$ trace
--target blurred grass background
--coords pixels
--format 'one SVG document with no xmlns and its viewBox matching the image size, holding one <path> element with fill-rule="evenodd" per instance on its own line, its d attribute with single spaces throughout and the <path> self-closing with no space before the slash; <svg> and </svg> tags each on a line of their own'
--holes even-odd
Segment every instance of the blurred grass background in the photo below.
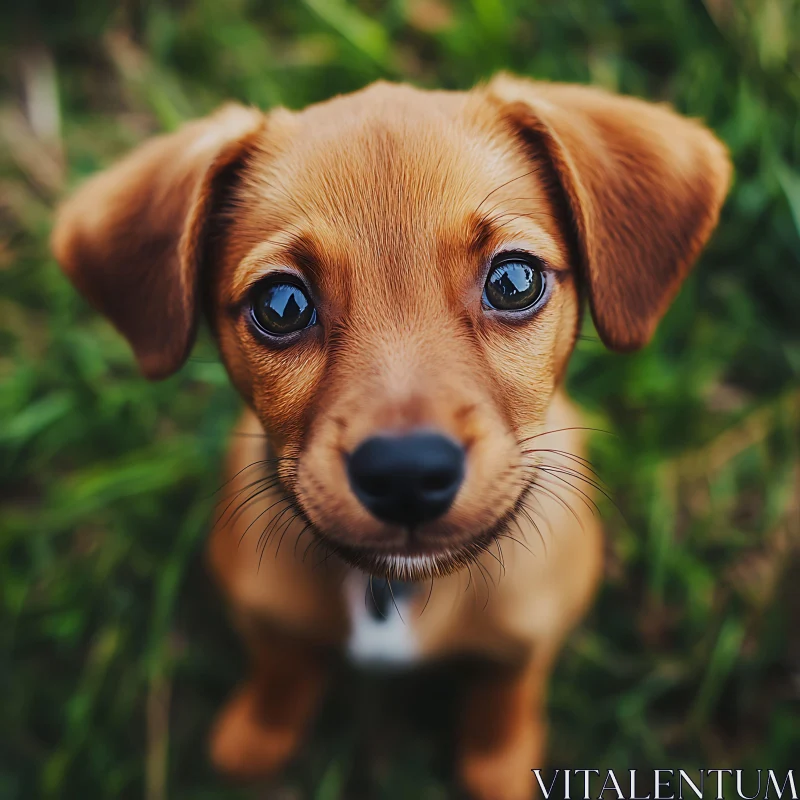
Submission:
<svg viewBox="0 0 800 800">
<path fill-rule="evenodd" d="M 260 106 L 299 107 L 382 77 L 433 87 L 464 88 L 500 69 L 542 78 L 585 82 L 672 103 L 682 112 L 704 118 L 729 145 L 736 165 L 736 181 L 717 234 L 650 347 L 634 356 L 611 356 L 591 335 L 577 347 L 568 383 L 594 424 L 617 435 L 596 437 L 592 455 L 622 511 L 607 510 L 608 576 L 595 609 L 561 658 L 550 696 L 552 765 L 595 768 L 798 767 L 800 752 L 800 4 L 797 0 L 305 0 L 290 4 L 257 0 L 34 0 L 3 4 L 0 17 L 0 798 L 129 798 L 443 798 L 450 789 L 433 740 L 422 731 L 365 752 L 366 729 L 386 735 L 388 717 L 375 712 L 362 678 L 346 677 L 300 761 L 271 790 L 229 786 L 209 770 L 204 741 L 213 714 L 243 669 L 241 652 L 203 570 L 201 553 L 227 433 L 239 406 L 207 339 L 179 375 L 158 385 L 140 379 L 125 343 L 71 290 L 47 251 L 53 205 L 63 192 L 146 137 L 233 98 Z"/>
</svg>

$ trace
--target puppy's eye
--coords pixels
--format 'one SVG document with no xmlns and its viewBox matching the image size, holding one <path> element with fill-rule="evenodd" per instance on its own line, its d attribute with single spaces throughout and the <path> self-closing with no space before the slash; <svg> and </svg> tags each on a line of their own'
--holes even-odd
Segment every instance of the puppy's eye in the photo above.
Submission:
<svg viewBox="0 0 800 800">
<path fill-rule="evenodd" d="M 266 282 L 256 287 L 251 300 L 251 314 L 259 328 L 274 336 L 280 336 L 292 333 L 311 326 L 316 322 L 316 311 L 304 288 L 294 283 L 276 280 L 271 282 Z"/>
<path fill-rule="evenodd" d="M 532 255 L 516 253 L 514 254 L 502 254 L 494 259 L 485 284 L 484 301 L 487 306 L 494 309 L 506 311 L 519 311 L 531 308 L 541 300 L 545 292 L 546 278 L 540 261 Z"/>
</svg>

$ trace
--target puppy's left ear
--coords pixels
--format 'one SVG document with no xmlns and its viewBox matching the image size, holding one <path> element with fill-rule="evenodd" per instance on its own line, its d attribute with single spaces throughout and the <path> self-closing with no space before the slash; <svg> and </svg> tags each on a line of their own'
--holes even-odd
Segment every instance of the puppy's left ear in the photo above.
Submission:
<svg viewBox="0 0 800 800">
<path fill-rule="evenodd" d="M 564 201 L 581 272 L 598 333 L 606 345 L 620 352 L 639 348 L 649 341 L 659 321 L 713 231 L 730 182 L 731 168 L 725 147 L 707 128 L 664 107 L 586 87 L 529 81 L 499 75 L 486 89 L 513 135 L 522 138 L 532 158 L 543 159 Z"/>
<path fill-rule="evenodd" d="M 186 359 L 194 339 L 198 314 L 201 264 L 209 243 L 208 223 L 213 211 L 266 122 L 262 112 L 230 104 L 206 118 L 185 124 L 178 131 L 150 139 L 114 166 L 89 180 L 59 208 L 51 242 L 57 260 L 79 290 L 128 339 L 143 373 L 153 380 L 173 374 Z"/>
</svg>

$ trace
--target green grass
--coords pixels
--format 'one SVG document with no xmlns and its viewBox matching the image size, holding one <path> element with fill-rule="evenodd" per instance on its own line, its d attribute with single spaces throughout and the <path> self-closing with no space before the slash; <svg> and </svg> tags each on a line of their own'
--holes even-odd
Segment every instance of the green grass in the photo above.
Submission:
<svg viewBox="0 0 800 800">
<path fill-rule="evenodd" d="M 796 767 L 800 750 L 800 310 L 800 3 L 796 0 L 561 0 L 309 0 L 284 4 L 238 0 L 63 2 L 5 5 L 0 12 L 0 477 L 0 798 L 249 798 L 256 791 L 227 785 L 206 766 L 204 743 L 209 720 L 243 669 L 241 652 L 203 570 L 202 549 L 226 437 L 239 404 L 205 339 L 180 375 L 156 385 L 139 378 L 125 343 L 73 292 L 49 255 L 47 241 L 53 205 L 62 192 L 149 134 L 206 112 L 225 99 L 296 108 L 382 77 L 447 88 L 466 87 L 500 69 L 551 79 L 591 82 L 658 100 L 705 119 L 729 145 L 736 167 L 735 184 L 716 236 L 649 348 L 632 356 L 611 355 L 588 332 L 573 360 L 568 384 L 595 424 L 617 435 L 595 437 L 592 455 L 622 511 L 607 508 L 608 578 L 590 618 L 572 638 L 559 664 L 550 698 L 552 765 L 579 767 Z M 392 692 L 345 670 L 309 746 L 273 795 L 317 799 L 447 797 L 446 754 L 424 730 L 445 724 L 449 681 L 395 686 Z M 21 111 L 25 88 L 57 86 L 61 125 L 42 122 L 33 136 Z M 410 734 L 397 711 L 411 707 L 413 728 Z"/>
</svg>

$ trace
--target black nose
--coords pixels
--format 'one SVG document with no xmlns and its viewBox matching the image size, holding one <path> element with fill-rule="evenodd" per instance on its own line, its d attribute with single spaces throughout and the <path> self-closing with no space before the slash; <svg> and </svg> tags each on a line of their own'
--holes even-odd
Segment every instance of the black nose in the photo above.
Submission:
<svg viewBox="0 0 800 800">
<path fill-rule="evenodd" d="M 408 526 L 414 526 L 434 519 L 444 514 L 452 504 L 463 479 L 465 456 L 463 447 L 445 436 L 429 432 L 414 432 L 403 435 L 378 435 L 363 441 L 350 456 L 347 463 L 348 475 L 353 492 L 364 506 L 376 517 L 386 522 Z"/>
</svg>

